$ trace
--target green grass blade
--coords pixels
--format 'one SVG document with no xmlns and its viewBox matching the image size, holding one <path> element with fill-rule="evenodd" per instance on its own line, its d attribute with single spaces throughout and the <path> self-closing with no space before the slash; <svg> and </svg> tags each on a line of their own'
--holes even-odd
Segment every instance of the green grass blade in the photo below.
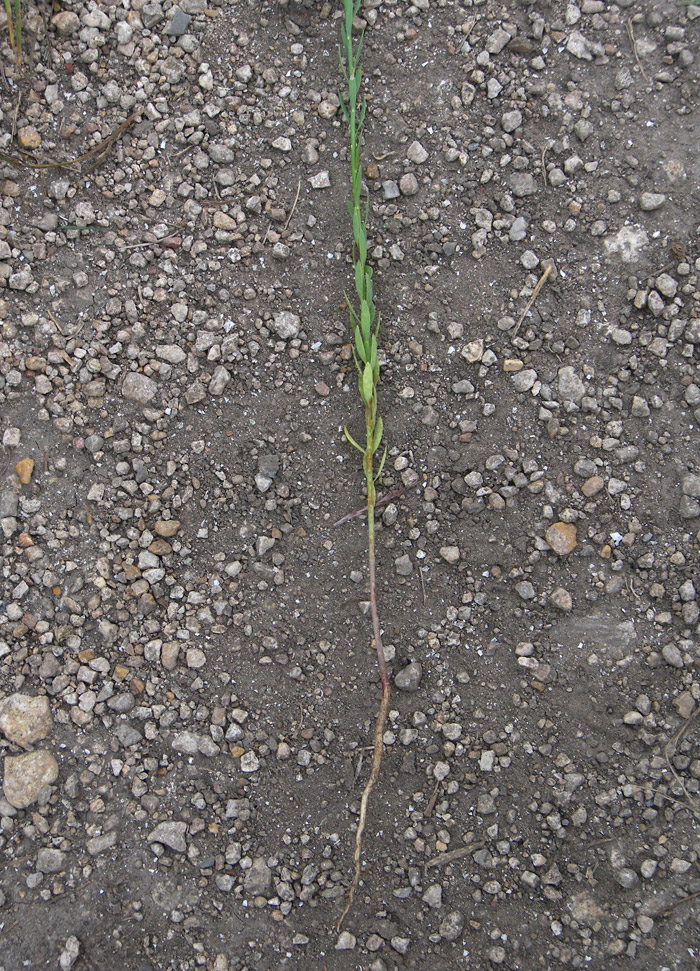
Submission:
<svg viewBox="0 0 700 971">
<path fill-rule="evenodd" d="M 357 353 L 364 363 L 368 363 L 369 357 L 359 329 L 355 328 L 354 333 L 356 350 L 357 348 Z"/>
<path fill-rule="evenodd" d="M 378 467 L 377 471 L 374 476 L 375 483 L 379 478 L 383 470 L 385 463 L 387 455 L 387 447 L 385 446 L 382 458 Z"/>
<path fill-rule="evenodd" d="M 363 454 L 365 450 L 354 440 L 354 439 L 349 432 L 346 425 L 344 428 L 344 433 L 346 438 L 350 444 Z"/>
<path fill-rule="evenodd" d="M 376 421 L 375 429 L 373 437 L 373 451 L 376 452 L 380 446 L 383 434 L 383 420 L 381 416 Z"/>
</svg>

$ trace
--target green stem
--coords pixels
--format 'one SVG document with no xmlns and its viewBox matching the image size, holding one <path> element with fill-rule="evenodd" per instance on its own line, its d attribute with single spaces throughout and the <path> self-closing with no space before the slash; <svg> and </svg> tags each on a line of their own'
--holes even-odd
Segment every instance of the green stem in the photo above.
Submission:
<svg viewBox="0 0 700 971">
<path fill-rule="evenodd" d="M 374 420 L 372 407 L 368 404 L 366 411 L 367 449 L 365 455 L 365 471 L 367 487 L 368 556 L 370 601 L 371 615 L 375 644 L 380 672 L 383 694 L 389 684 L 389 679 L 381 637 L 376 590 L 375 516 L 376 492 L 373 469 L 374 437 Z"/>
</svg>

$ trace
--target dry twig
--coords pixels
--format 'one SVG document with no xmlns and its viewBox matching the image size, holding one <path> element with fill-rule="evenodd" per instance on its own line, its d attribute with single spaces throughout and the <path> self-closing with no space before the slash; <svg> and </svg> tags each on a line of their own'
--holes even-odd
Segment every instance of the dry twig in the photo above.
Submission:
<svg viewBox="0 0 700 971">
<path fill-rule="evenodd" d="M 543 273 L 537 283 L 533 291 L 532 295 L 525 308 L 521 316 L 516 324 L 511 337 L 511 341 L 516 337 L 522 323 L 535 301 L 541 290 L 545 282 L 553 271 L 553 266 L 550 262 L 546 267 Z"/>
<path fill-rule="evenodd" d="M 631 44 L 635 60 L 645 80 L 648 82 L 649 79 L 639 58 L 638 54 L 636 41 L 633 30 L 632 21 L 628 19 L 626 26 L 627 31 Z"/>
</svg>

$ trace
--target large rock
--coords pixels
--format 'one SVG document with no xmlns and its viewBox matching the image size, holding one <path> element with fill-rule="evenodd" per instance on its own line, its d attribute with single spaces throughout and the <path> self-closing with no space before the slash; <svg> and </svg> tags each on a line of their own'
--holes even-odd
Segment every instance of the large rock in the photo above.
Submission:
<svg viewBox="0 0 700 971">
<path fill-rule="evenodd" d="M 52 721 L 48 699 L 44 696 L 33 696 L 17 693 L 0 702 L 0 729 L 11 742 L 23 746 L 29 746 L 39 740 L 48 736 L 52 727 Z"/>
<path fill-rule="evenodd" d="M 585 393 L 585 386 L 582 380 L 576 373 L 573 367 L 569 366 L 565 366 L 560 369 L 558 375 L 558 386 L 559 394 L 563 401 L 570 401 L 579 404 Z"/>
<path fill-rule="evenodd" d="M 422 666 L 417 662 L 411 662 L 396 675 L 394 680 L 397 688 L 407 692 L 412 692 L 417 691 L 422 679 Z"/>
<path fill-rule="evenodd" d="M 16 809 L 25 809 L 39 798 L 42 788 L 49 786 L 56 782 L 59 770 L 57 761 L 49 752 L 41 750 L 17 756 L 6 756 L 5 760 L 3 789 L 6 800 Z"/>
<path fill-rule="evenodd" d="M 155 842 L 163 844 L 176 852 L 184 853 L 187 848 L 185 837 L 187 829 L 187 823 L 183 821 L 167 821 L 158 825 L 150 834 L 148 838 L 151 843 Z"/>
<path fill-rule="evenodd" d="M 286 310 L 275 315 L 274 320 L 274 328 L 279 337 L 284 340 L 293 338 L 298 335 L 300 328 L 300 316 Z"/>
<path fill-rule="evenodd" d="M 145 375 L 133 372 L 129 372 L 124 379 L 122 387 L 122 393 L 125 398 L 135 401 L 140 404 L 146 405 L 155 397 L 157 390 L 157 385 L 153 380 Z"/>
</svg>

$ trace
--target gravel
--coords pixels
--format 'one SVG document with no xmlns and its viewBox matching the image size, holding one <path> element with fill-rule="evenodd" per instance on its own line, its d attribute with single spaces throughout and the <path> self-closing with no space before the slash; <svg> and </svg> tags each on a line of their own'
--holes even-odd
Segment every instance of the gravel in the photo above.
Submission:
<svg viewBox="0 0 700 971">
<path fill-rule="evenodd" d="M 339 11 L 331 3 L 132 2 L 128 4 L 68 4 L 55 14 L 25 10 L 25 68 L 19 73 L 3 31 L 0 163 L 0 353 L 2 589 L 0 593 L 0 890 L 6 966 L 206 968 L 364 966 L 584 967 L 623 962 L 645 968 L 696 948 L 699 653 L 700 329 L 694 143 L 680 134 L 697 115 L 697 8 L 588 0 L 546 5 L 367 0 L 360 9 L 368 97 L 363 172 L 383 368 L 380 399 L 388 446 L 377 525 L 378 602 L 393 690 L 382 774 L 370 803 L 361 885 L 344 929 L 334 930 L 352 874 L 352 844 L 380 689 L 370 630 L 363 516 L 331 526 L 363 505 L 361 471 L 341 432 L 363 435 L 344 294 L 354 292 L 347 211 L 348 159 L 334 63 Z M 6 161 L 19 155 L 36 163 L 84 156 L 70 168 L 36 169 Z"/>
</svg>

